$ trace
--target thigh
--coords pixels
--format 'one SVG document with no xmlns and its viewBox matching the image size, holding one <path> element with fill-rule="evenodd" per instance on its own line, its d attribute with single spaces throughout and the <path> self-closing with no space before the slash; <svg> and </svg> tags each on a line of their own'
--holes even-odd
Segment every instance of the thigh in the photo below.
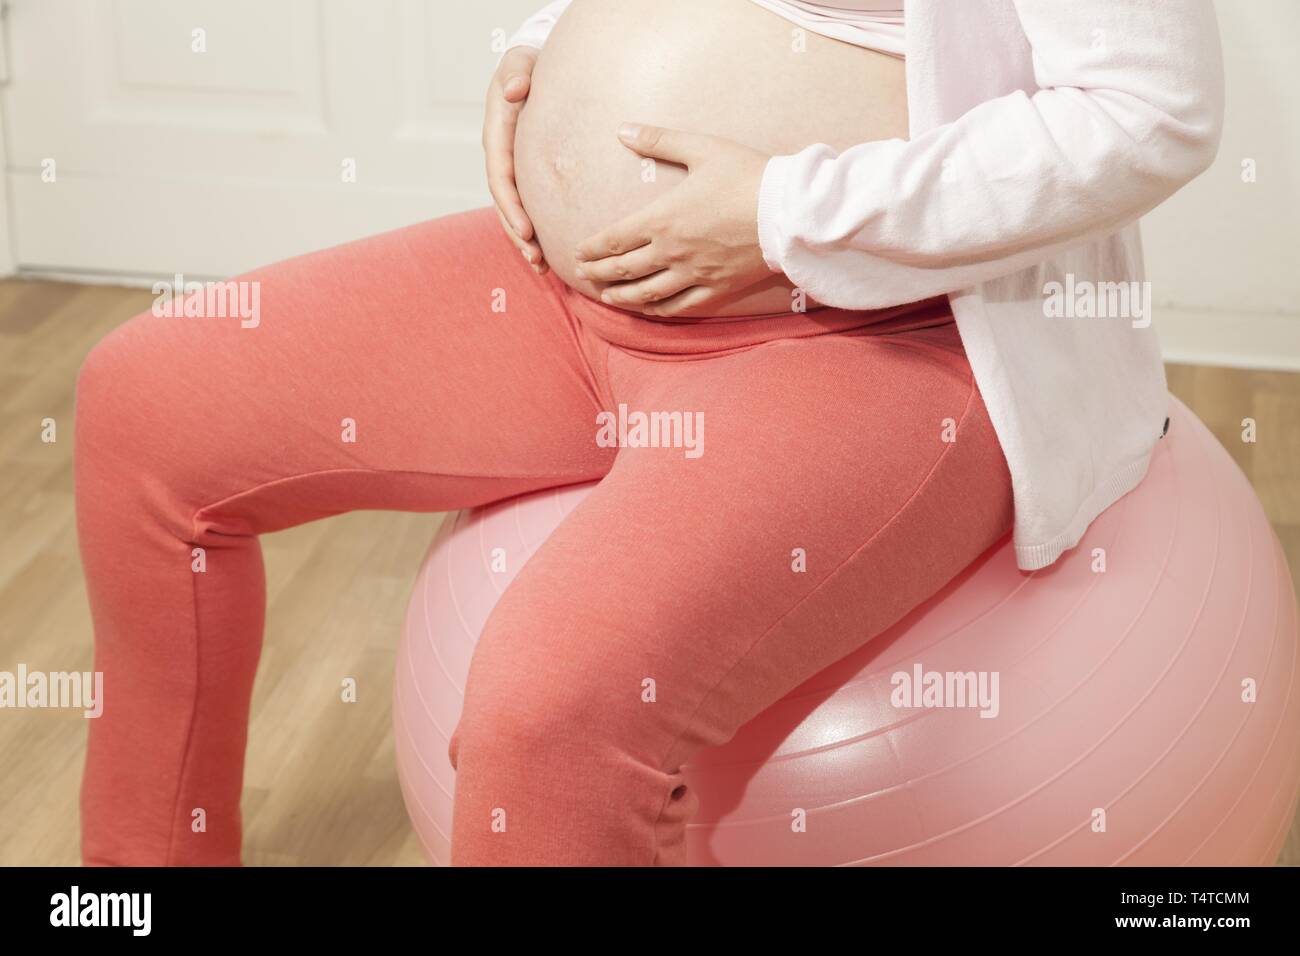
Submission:
<svg viewBox="0 0 1300 956">
<path fill-rule="evenodd" d="M 466 715 L 510 711 L 516 720 L 558 734 L 624 733 L 638 759 L 672 771 L 700 747 L 724 743 L 743 724 L 790 690 L 893 624 L 1006 534 L 1011 528 L 1011 487 L 1004 460 L 953 327 L 880 337 L 832 336 L 772 343 L 732 355 L 687 361 L 650 361 L 612 352 L 609 387 L 629 418 L 638 411 L 695 414 L 704 425 L 695 448 L 622 446 L 612 471 L 536 554 L 502 598 L 476 651 L 466 692 Z M 644 708 L 647 686 L 658 707 Z"/>
<path fill-rule="evenodd" d="M 552 279 L 535 275 L 507 240 L 489 209 L 434 220 L 272 265 L 234 280 L 247 310 L 226 318 L 209 305 L 198 315 L 170 317 L 147 311 L 113 332 L 91 352 L 78 381 L 78 431 L 85 478 L 92 480 L 109 461 L 128 460 L 140 471 L 162 477 L 186 510 L 231 501 L 258 488 L 261 502 L 279 502 L 286 524 L 351 508 L 388 507 L 444 510 L 601 475 L 613 457 L 591 440 L 595 387 Z M 382 487 L 350 479 L 379 472 L 393 478 Z M 310 500 L 294 480 L 312 477 Z"/>
</svg>

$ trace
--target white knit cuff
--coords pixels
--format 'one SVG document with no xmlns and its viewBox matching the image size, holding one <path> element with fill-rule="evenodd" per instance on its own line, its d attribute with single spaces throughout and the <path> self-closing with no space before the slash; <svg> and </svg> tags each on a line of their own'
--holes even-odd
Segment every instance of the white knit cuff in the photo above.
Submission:
<svg viewBox="0 0 1300 956">
<path fill-rule="evenodd" d="M 794 156 L 773 156 L 767 163 L 760 184 L 758 207 L 758 229 L 760 245 L 765 262 L 773 272 L 782 272 L 781 255 L 783 244 L 783 234 L 779 224 L 782 199 L 789 168 Z"/>
</svg>

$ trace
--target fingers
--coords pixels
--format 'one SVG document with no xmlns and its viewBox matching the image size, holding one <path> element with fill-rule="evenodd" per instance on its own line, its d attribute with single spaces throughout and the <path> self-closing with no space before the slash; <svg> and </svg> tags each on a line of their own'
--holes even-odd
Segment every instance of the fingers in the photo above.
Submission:
<svg viewBox="0 0 1300 956">
<path fill-rule="evenodd" d="M 515 73 L 503 79 L 502 90 L 505 100 L 513 104 L 522 102 L 529 94 L 531 83 L 531 75 Z"/>
<path fill-rule="evenodd" d="M 487 170 L 489 191 L 503 221 L 520 240 L 528 242 L 534 239 L 534 231 L 531 221 L 524 208 L 516 186 L 513 158 L 508 154 L 494 156 L 488 153 Z"/>
<path fill-rule="evenodd" d="M 663 270 L 639 281 L 618 284 L 605 289 L 601 295 L 601 301 L 609 305 L 620 307 L 639 307 L 651 303 L 656 303 L 691 287 L 693 280 L 689 277 L 670 270 Z"/>
<path fill-rule="evenodd" d="M 618 136 L 621 141 L 641 155 L 661 159 L 689 167 L 695 163 L 701 154 L 703 141 L 706 137 L 684 131 L 626 123 L 618 129 Z"/>
<path fill-rule="evenodd" d="M 514 182 L 513 163 L 503 162 L 504 169 L 494 170 L 490 162 L 488 175 L 489 189 L 502 221 L 518 239 L 524 242 L 531 242 L 535 238 L 532 224 L 523 206 Z"/>
<path fill-rule="evenodd" d="M 612 256 L 619 256 L 648 244 L 652 239 L 644 210 L 627 218 L 579 244 L 575 251 L 575 255 L 580 264 L 597 260 Z"/>
<path fill-rule="evenodd" d="M 578 277 L 600 282 L 621 282 L 639 279 L 657 272 L 665 267 L 665 263 L 660 261 L 661 257 L 653 244 L 648 244 L 621 256 L 613 256 L 602 259 L 584 263 L 577 268 Z"/>
<path fill-rule="evenodd" d="M 516 116 L 524 101 L 531 91 L 531 78 L 536 59 L 530 55 L 503 60 L 494 79 L 493 89 L 499 88 L 501 97 L 508 106 L 511 113 Z"/>
<path fill-rule="evenodd" d="M 503 222 L 518 240 L 535 251 L 537 260 L 541 258 L 540 246 L 535 243 L 533 227 L 520 198 L 515 182 L 514 145 L 517 125 L 523 102 L 530 91 L 532 71 L 536 61 L 536 50 L 516 48 L 507 52 L 500 65 L 488 98 L 482 138 L 489 189 Z M 498 80 L 502 96 L 494 95 Z"/>
<path fill-rule="evenodd" d="M 718 296 L 715 290 L 705 286 L 691 286 L 675 295 L 656 302 L 642 310 L 648 315 L 665 317 L 670 316 L 680 316 L 692 314 L 708 315 L 708 311 L 698 311 Z"/>
<path fill-rule="evenodd" d="M 525 211 L 515 183 L 515 166 L 513 153 L 515 130 L 514 117 L 505 115 L 516 111 L 514 107 L 506 107 L 499 111 L 490 110 L 485 125 L 483 139 L 488 186 L 495 204 L 505 217 L 516 234 L 525 241 L 533 239 L 533 227 Z"/>
<path fill-rule="evenodd" d="M 506 101 L 513 104 L 518 103 L 525 99 L 530 91 L 532 74 L 538 58 L 538 50 L 527 47 L 516 47 L 506 52 L 498 66 L 494 79 L 499 80 L 502 93 Z"/>
<path fill-rule="evenodd" d="M 499 219 L 506 234 L 532 268 L 536 274 L 543 275 L 548 271 L 548 267 L 544 259 L 542 249 L 536 241 L 525 241 L 518 236 L 506 218 L 499 206 L 496 211 Z"/>
</svg>

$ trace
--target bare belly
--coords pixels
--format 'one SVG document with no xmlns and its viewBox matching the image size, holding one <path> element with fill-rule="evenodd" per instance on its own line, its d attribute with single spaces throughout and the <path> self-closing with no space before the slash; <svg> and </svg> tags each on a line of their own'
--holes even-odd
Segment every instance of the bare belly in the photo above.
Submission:
<svg viewBox="0 0 1300 956">
<path fill-rule="evenodd" d="M 647 177 L 646 162 L 617 141 L 616 130 L 625 121 L 724 136 L 771 154 L 790 154 L 817 142 L 841 150 L 865 141 L 906 137 L 907 122 L 903 61 L 811 33 L 797 50 L 793 24 L 746 0 L 574 0 L 551 34 L 537 62 L 531 94 L 520 118 L 515 147 L 517 185 L 550 267 L 566 284 L 595 299 L 604 285 L 576 278 L 575 246 L 671 189 L 687 175 L 684 168 L 659 161 Z M 709 315 L 765 314 L 790 311 L 792 282 L 775 274 L 722 304 L 706 309 Z"/>
</svg>

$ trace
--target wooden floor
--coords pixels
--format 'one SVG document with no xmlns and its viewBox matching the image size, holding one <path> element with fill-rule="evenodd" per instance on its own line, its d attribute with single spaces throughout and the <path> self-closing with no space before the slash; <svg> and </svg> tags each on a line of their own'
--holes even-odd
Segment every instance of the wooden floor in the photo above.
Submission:
<svg viewBox="0 0 1300 956">
<path fill-rule="evenodd" d="M 436 516 L 363 511 L 263 537 L 268 579 L 267 638 L 253 704 L 244 804 L 246 819 L 245 860 L 249 865 L 415 865 L 423 863 L 397 788 L 390 730 L 391 670 L 405 605 L 418 566 L 440 518 Z M 0 281 L 0 529 L 0 669 L 13 670 L 20 661 L 37 670 L 88 671 L 92 665 L 89 617 L 76 548 L 71 470 L 73 387 L 76 371 L 89 348 L 114 326 L 150 306 L 148 291 L 27 281 Z M 1294 577 L 1300 570 L 1300 375 L 1171 365 L 1170 387 L 1212 428 L 1252 481 L 1287 551 Z M 0 713 L 0 865 L 78 863 L 77 796 L 87 722 L 74 711 L 19 711 Z M 346 708 L 338 704 L 338 674 L 357 676 L 359 703 Z M 1281 863 L 1300 866 L 1300 828 L 1293 826 Z M 1239 436 L 1245 416 L 1260 422 L 1260 441 L 1244 445 Z M 55 444 L 39 441 L 40 422 L 49 417 L 58 423 Z"/>
</svg>

